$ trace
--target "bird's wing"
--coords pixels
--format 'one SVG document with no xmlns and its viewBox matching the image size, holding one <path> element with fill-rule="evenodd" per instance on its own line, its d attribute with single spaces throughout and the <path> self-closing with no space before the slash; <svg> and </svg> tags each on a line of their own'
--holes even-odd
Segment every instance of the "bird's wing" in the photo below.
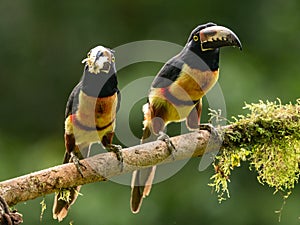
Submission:
<svg viewBox="0 0 300 225">
<path fill-rule="evenodd" d="M 78 99 L 80 91 L 82 87 L 82 81 L 80 81 L 74 88 L 71 93 L 69 97 L 67 102 L 65 114 L 65 118 L 66 118 L 70 115 L 75 113 L 77 111 L 78 103 Z"/>
<path fill-rule="evenodd" d="M 117 103 L 116 112 L 118 112 L 120 107 L 121 99 L 121 93 L 118 89 L 117 91 Z"/>
<path fill-rule="evenodd" d="M 178 77 L 182 69 L 182 67 L 184 63 L 179 57 L 180 56 L 175 56 L 166 63 L 158 73 L 154 79 L 152 83 L 152 88 L 162 88 L 170 86 Z"/>
</svg>

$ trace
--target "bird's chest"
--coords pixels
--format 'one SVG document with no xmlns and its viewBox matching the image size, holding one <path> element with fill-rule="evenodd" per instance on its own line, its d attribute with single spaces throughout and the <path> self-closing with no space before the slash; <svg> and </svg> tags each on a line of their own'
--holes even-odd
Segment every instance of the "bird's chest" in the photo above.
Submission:
<svg viewBox="0 0 300 225">
<path fill-rule="evenodd" d="M 110 122 L 115 118 L 116 114 L 117 98 L 117 94 L 115 93 L 114 95 L 106 97 L 98 98 L 88 96 L 81 92 L 80 96 L 78 109 L 76 113 L 77 118 L 80 122 L 86 126 L 91 127 L 99 126 L 100 127 L 105 125 Z"/>
<path fill-rule="evenodd" d="M 114 130 L 115 122 L 116 111 L 117 101 L 117 94 L 110 96 L 102 98 L 97 98 L 88 96 L 81 92 L 79 98 L 79 103 L 77 112 L 66 119 L 65 126 L 65 131 L 67 134 L 71 133 L 75 134 L 76 144 L 79 144 L 85 142 L 96 142 L 101 141 L 102 138 L 106 133 Z"/>
<path fill-rule="evenodd" d="M 149 101 L 155 110 L 154 117 L 158 116 L 165 119 L 165 121 L 179 121 L 185 119 L 189 114 L 194 107 L 194 106 L 213 86 L 216 82 L 218 78 L 219 71 L 201 71 L 197 69 L 193 69 L 185 65 L 184 65 L 182 70 L 176 80 L 172 84 L 167 87 L 161 88 L 155 88 L 151 89 L 149 96 Z"/>
<path fill-rule="evenodd" d="M 191 100 L 193 101 L 198 100 L 204 96 L 214 85 L 217 82 L 218 78 L 219 71 L 218 70 L 214 71 L 202 71 L 197 69 L 193 69 L 189 67 L 186 65 L 184 65 L 182 70 L 179 76 L 178 77 L 169 88 L 169 92 L 174 96 L 182 100 Z"/>
</svg>

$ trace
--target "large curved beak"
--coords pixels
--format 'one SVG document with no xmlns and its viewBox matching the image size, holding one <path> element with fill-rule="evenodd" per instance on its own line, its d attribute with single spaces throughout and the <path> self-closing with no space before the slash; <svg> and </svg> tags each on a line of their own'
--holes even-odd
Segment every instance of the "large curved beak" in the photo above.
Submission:
<svg viewBox="0 0 300 225">
<path fill-rule="evenodd" d="M 201 30 L 199 35 L 201 44 L 202 51 L 215 49 L 220 47 L 227 46 L 235 46 L 242 50 L 242 46 L 240 41 L 236 34 L 234 32 L 227 28 L 222 26 L 211 26 Z"/>
</svg>

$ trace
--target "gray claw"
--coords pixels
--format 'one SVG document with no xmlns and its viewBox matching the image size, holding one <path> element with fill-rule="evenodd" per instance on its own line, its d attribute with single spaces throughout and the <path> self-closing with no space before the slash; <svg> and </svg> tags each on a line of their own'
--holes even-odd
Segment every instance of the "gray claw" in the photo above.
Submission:
<svg viewBox="0 0 300 225">
<path fill-rule="evenodd" d="M 176 150 L 175 146 L 174 145 L 170 139 L 170 137 L 165 133 L 161 131 L 159 133 L 159 137 L 156 139 L 159 140 L 164 141 L 166 144 L 170 153 L 172 156 L 173 160 L 175 160 L 175 156 L 174 153 Z"/>
<path fill-rule="evenodd" d="M 208 123 L 204 123 L 206 124 L 200 124 L 199 127 L 200 131 L 201 129 L 204 130 L 208 130 L 211 134 L 214 139 L 217 138 L 218 142 L 221 143 L 223 142 L 221 141 L 223 141 L 221 136 L 218 131 L 216 127 L 215 128 L 212 124 Z"/>
<path fill-rule="evenodd" d="M 73 162 L 76 167 L 78 172 L 79 172 L 82 177 L 84 177 L 83 174 L 81 167 L 85 168 L 86 170 L 86 167 L 81 163 L 80 162 L 79 158 L 76 156 L 74 152 L 71 152 L 70 155 L 71 155 L 70 160 L 70 162 Z"/>
<path fill-rule="evenodd" d="M 121 152 L 122 148 L 120 145 L 110 144 L 107 146 L 107 150 L 110 151 L 114 152 L 115 153 L 118 160 L 120 164 L 121 170 L 122 172 L 124 167 L 123 159 L 122 150 Z"/>
</svg>

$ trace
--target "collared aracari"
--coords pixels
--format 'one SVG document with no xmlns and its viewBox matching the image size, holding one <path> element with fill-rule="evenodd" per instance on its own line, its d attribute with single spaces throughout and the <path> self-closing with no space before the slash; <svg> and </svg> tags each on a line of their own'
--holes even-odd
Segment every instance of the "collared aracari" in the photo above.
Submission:
<svg viewBox="0 0 300 225">
<path fill-rule="evenodd" d="M 88 157 L 91 144 L 97 142 L 101 142 L 104 147 L 109 150 L 116 151 L 119 160 L 121 157 L 118 146 L 112 144 L 112 140 L 116 122 L 116 113 L 120 104 L 120 94 L 117 86 L 118 84 L 117 80 L 114 55 L 112 50 L 101 46 L 97 46 L 89 51 L 87 58 L 82 61 L 85 65 L 83 75 L 81 80 L 71 93 L 67 103 L 65 115 L 65 132 L 64 136 L 66 149 L 64 157 L 63 163 L 74 162 L 78 170 L 82 174 L 81 165 L 79 160 Z M 56 194 L 53 207 L 53 218 L 60 221 L 67 215 L 69 207 L 74 203 L 78 195 L 81 186 L 67 189 L 70 195 L 68 201 L 62 197 L 64 192 L 60 192 Z"/>
<path fill-rule="evenodd" d="M 191 33 L 186 44 L 180 53 L 171 59 L 163 66 L 154 79 L 149 92 L 147 103 L 143 106 L 144 118 L 144 125 L 141 143 L 147 142 L 161 134 L 165 137 L 167 137 L 163 132 L 166 125 L 172 122 L 186 121 L 186 125 L 190 130 L 199 129 L 202 106 L 202 98 L 214 85 L 217 81 L 219 73 L 219 55 L 220 47 L 227 46 L 238 46 L 241 50 L 241 44 L 237 36 L 230 29 L 211 23 L 197 26 Z M 138 213 L 141 207 L 142 199 L 149 195 L 154 177 L 156 166 L 142 170 L 134 171 L 132 176 L 131 191 L 131 209 L 133 213 Z"/>
</svg>

